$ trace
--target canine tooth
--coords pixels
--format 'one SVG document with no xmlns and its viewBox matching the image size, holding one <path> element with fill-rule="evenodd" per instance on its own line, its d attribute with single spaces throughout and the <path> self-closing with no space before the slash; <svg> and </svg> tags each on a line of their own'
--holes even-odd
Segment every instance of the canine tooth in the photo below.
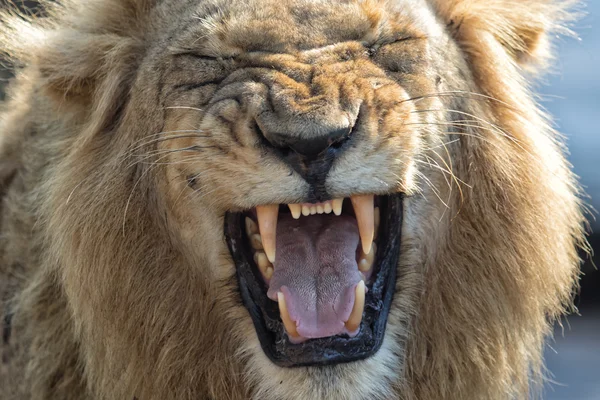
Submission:
<svg viewBox="0 0 600 400">
<path fill-rule="evenodd" d="M 285 328 L 289 336 L 297 338 L 299 336 L 296 325 L 289 315 L 287 308 L 284 294 L 282 292 L 278 292 L 277 297 L 278 295 L 278 302 L 280 313 L 281 318 Z"/>
<path fill-rule="evenodd" d="M 377 238 L 378 234 L 379 227 L 380 223 L 380 211 L 379 207 L 375 207 L 374 212 L 374 238 Z"/>
<path fill-rule="evenodd" d="M 258 234 L 253 234 L 250 238 L 250 242 L 253 249 L 258 250 L 263 250 L 262 240 L 260 235 Z"/>
<path fill-rule="evenodd" d="M 299 219 L 302 213 L 302 205 L 298 204 L 288 204 L 288 206 L 294 219 Z"/>
<path fill-rule="evenodd" d="M 258 233 L 258 227 L 256 223 L 251 218 L 247 217 L 246 216 L 245 221 L 246 233 L 248 237 L 252 237 L 252 234 Z"/>
<path fill-rule="evenodd" d="M 369 254 L 371 250 L 371 246 L 373 242 L 374 234 L 374 195 L 362 195 L 358 196 L 352 196 L 351 201 L 353 205 L 358 225 L 361 240 L 362 248 L 365 254 Z"/>
<path fill-rule="evenodd" d="M 349 332 L 355 332 L 360 326 L 362 319 L 364 310 L 365 298 L 365 286 L 364 281 L 361 280 L 357 285 L 355 291 L 355 300 L 352 312 L 345 325 Z"/>
<path fill-rule="evenodd" d="M 305 205 L 303 206 L 302 207 L 302 214 L 303 216 L 307 216 L 310 215 L 310 207 L 309 207 Z"/>
<path fill-rule="evenodd" d="M 344 199 L 334 199 L 332 202 L 332 207 L 333 211 L 337 216 L 341 215 L 342 211 L 342 208 Z"/>
<path fill-rule="evenodd" d="M 326 214 L 330 214 L 332 211 L 333 210 L 332 205 L 330 201 L 329 201 L 325 203 L 324 207 L 324 211 Z"/>
<path fill-rule="evenodd" d="M 259 231 L 262 239 L 262 244 L 267 257 L 271 263 L 275 263 L 276 243 L 276 231 L 279 205 L 256 206 Z"/>
<path fill-rule="evenodd" d="M 313 206 L 310 207 L 310 211 L 311 215 L 315 215 L 317 212 L 317 207 L 313 205 Z"/>
<path fill-rule="evenodd" d="M 319 214 L 323 214 L 324 212 L 324 208 L 322 204 L 320 204 L 316 206 L 317 212 Z"/>
</svg>

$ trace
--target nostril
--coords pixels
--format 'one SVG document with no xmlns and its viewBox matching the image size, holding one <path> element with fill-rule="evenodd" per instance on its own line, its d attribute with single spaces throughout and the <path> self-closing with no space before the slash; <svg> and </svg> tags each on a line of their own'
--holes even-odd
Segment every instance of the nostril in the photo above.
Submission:
<svg viewBox="0 0 600 400">
<path fill-rule="evenodd" d="M 329 148 L 333 147 L 333 148 L 337 149 L 341 148 L 346 141 L 350 138 L 351 128 L 344 128 L 335 130 L 323 135 L 320 135 L 307 138 L 296 138 L 288 142 L 288 145 L 296 152 L 307 157 L 315 157 Z"/>
<path fill-rule="evenodd" d="M 352 127 L 343 128 L 332 130 L 328 132 L 311 133 L 310 131 L 303 131 L 300 136 L 297 132 L 279 132 L 272 129 L 266 130 L 255 120 L 254 128 L 261 141 L 266 145 L 275 149 L 282 155 L 288 155 L 292 152 L 299 156 L 311 159 L 316 158 L 329 149 L 339 150 L 350 139 L 352 131 Z"/>
</svg>

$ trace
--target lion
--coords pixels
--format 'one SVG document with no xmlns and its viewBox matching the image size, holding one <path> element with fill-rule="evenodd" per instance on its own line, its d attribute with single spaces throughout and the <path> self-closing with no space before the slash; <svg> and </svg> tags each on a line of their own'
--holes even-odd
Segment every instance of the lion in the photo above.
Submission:
<svg viewBox="0 0 600 400">
<path fill-rule="evenodd" d="M 38 15 L 4 12 L 0 43 L 17 70 L 2 109 L 0 136 L 0 306 L 3 328 L 0 398 L 5 399 L 508 399 L 539 397 L 544 378 L 543 349 L 554 322 L 571 309 L 579 274 L 579 248 L 585 248 L 582 194 L 565 158 L 563 141 L 535 100 L 531 85 L 552 65 L 552 38 L 567 31 L 577 14 L 577 2 L 553 0 L 203 0 L 45 0 Z"/>
</svg>

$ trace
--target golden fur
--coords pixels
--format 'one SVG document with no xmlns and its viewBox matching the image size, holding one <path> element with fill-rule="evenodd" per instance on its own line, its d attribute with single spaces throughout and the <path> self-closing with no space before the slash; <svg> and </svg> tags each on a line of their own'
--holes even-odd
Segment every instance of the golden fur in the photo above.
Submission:
<svg viewBox="0 0 600 400">
<path fill-rule="evenodd" d="M 2 113 L 0 136 L 0 312 L 4 315 L 0 393 L 1 399 L 282 399 L 502 399 L 535 397 L 543 374 L 542 350 L 553 323 L 569 306 L 578 275 L 577 246 L 582 245 L 582 218 L 576 183 L 562 154 L 561 142 L 534 100 L 527 82 L 543 72 L 551 59 L 549 38 L 571 21 L 573 1 L 547 0 L 303 0 L 199 1 L 171 0 L 61 0 L 58 5 L 46 5 L 47 18 L 4 17 L 1 45 L 19 68 Z M 252 323 L 238 293 L 234 267 L 223 238 L 223 213 L 267 203 L 293 203 L 303 199 L 307 183 L 258 145 L 252 119 L 293 129 L 306 124 L 336 129 L 348 117 L 341 109 L 362 117 L 356 147 L 341 158 L 326 179 L 332 197 L 361 193 L 407 192 L 397 289 L 382 348 L 368 360 L 329 367 L 285 369 L 273 365 L 262 352 Z"/>
</svg>

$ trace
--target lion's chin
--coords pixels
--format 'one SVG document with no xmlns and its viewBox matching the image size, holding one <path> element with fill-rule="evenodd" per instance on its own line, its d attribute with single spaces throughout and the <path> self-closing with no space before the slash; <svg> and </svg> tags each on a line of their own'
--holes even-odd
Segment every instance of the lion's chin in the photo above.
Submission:
<svg viewBox="0 0 600 400">
<path fill-rule="evenodd" d="M 228 212 L 225 218 L 225 236 L 236 268 L 241 297 L 251 316 L 264 353 L 276 364 L 283 367 L 330 365 L 364 359 L 376 353 L 382 344 L 389 311 L 395 289 L 402 225 L 402 194 L 395 194 L 387 196 L 354 196 L 344 202 L 340 200 L 315 205 L 261 206 L 247 212 Z"/>
</svg>

